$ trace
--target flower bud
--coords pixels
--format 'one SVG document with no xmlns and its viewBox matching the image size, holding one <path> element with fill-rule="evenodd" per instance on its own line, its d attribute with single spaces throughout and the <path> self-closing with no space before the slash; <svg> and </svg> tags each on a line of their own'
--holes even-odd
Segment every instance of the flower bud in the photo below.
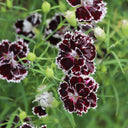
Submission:
<svg viewBox="0 0 128 128">
<path fill-rule="evenodd" d="M 46 72 L 45 72 L 47 77 L 50 78 L 54 77 L 54 73 L 52 68 L 47 67 Z"/>
<path fill-rule="evenodd" d="M 123 34 L 127 36 L 128 34 L 128 20 L 123 20 L 120 22 L 121 26 L 121 27 Z"/>
<path fill-rule="evenodd" d="M 6 12 L 6 8 L 5 7 L 1 7 L 1 12 Z"/>
<path fill-rule="evenodd" d="M 75 12 L 73 11 L 68 11 L 65 13 L 65 17 L 67 21 L 68 21 L 70 25 L 75 27 L 77 25 Z"/>
<path fill-rule="evenodd" d="M 101 41 L 104 41 L 106 37 L 106 35 L 104 31 L 104 30 L 99 27 L 96 27 L 94 30 L 94 34 L 97 39 Z"/>
<path fill-rule="evenodd" d="M 105 73 L 107 72 L 107 70 L 106 66 L 102 66 L 101 69 L 102 72 Z"/>
<path fill-rule="evenodd" d="M 21 120 L 24 120 L 27 116 L 26 112 L 21 110 L 20 109 L 20 113 L 19 116 Z"/>
<path fill-rule="evenodd" d="M 59 2 L 60 8 L 58 9 L 62 12 L 65 12 L 67 8 L 66 7 L 66 6 L 63 1 L 60 0 Z"/>
<path fill-rule="evenodd" d="M 8 0 L 6 1 L 7 5 L 8 8 L 12 8 L 13 6 L 13 0 Z"/>
<path fill-rule="evenodd" d="M 52 63 L 51 67 L 54 68 L 56 68 L 56 64 L 54 63 Z"/>
<path fill-rule="evenodd" d="M 30 60 L 32 62 L 36 60 L 36 55 L 34 53 L 30 52 L 29 52 L 27 57 L 29 61 Z"/>
<path fill-rule="evenodd" d="M 51 7 L 50 3 L 49 3 L 46 1 L 44 1 L 42 5 L 42 11 L 46 14 L 50 11 Z"/>
</svg>

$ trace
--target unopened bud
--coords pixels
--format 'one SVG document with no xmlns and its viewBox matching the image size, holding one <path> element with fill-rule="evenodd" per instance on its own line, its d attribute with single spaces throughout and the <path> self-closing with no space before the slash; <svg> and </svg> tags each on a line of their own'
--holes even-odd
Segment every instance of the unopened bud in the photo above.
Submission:
<svg viewBox="0 0 128 128">
<path fill-rule="evenodd" d="M 102 66 L 101 69 L 102 72 L 106 73 L 107 72 L 107 68 L 104 66 Z"/>
<path fill-rule="evenodd" d="M 120 24 L 121 24 L 121 28 L 124 35 L 128 35 L 128 20 L 122 20 Z"/>
<path fill-rule="evenodd" d="M 33 28 L 36 35 L 35 39 L 36 37 L 37 39 L 40 38 L 41 39 L 42 36 L 43 38 L 43 35 L 40 37 L 40 30 L 36 28 Z"/>
<path fill-rule="evenodd" d="M 1 7 L 1 12 L 6 12 L 6 8 L 5 7 Z"/>
<path fill-rule="evenodd" d="M 56 64 L 54 63 L 52 63 L 51 67 L 54 68 L 56 68 Z"/>
<path fill-rule="evenodd" d="M 13 6 L 13 0 L 8 0 L 6 1 L 7 5 L 8 8 L 12 8 Z"/>
<path fill-rule="evenodd" d="M 54 77 L 54 73 L 52 68 L 47 67 L 46 72 L 45 72 L 47 77 L 50 78 Z"/>
<path fill-rule="evenodd" d="M 30 52 L 29 52 L 27 57 L 29 61 L 30 60 L 32 62 L 36 60 L 36 55 L 34 53 Z"/>
<path fill-rule="evenodd" d="M 24 120 L 25 119 L 27 115 L 25 111 L 20 110 L 20 112 L 19 116 L 21 120 Z"/>
<path fill-rule="evenodd" d="M 50 10 L 51 8 L 50 2 L 49 4 L 47 1 L 44 1 L 42 5 L 42 11 L 47 14 Z"/>
<path fill-rule="evenodd" d="M 74 27 L 77 25 L 76 16 L 74 11 L 68 11 L 65 13 L 65 17 L 69 24 Z"/>
<path fill-rule="evenodd" d="M 104 30 L 99 27 L 96 27 L 94 30 L 94 34 L 97 39 L 103 41 L 105 40 L 106 36 L 105 32 L 104 31 Z"/>
</svg>

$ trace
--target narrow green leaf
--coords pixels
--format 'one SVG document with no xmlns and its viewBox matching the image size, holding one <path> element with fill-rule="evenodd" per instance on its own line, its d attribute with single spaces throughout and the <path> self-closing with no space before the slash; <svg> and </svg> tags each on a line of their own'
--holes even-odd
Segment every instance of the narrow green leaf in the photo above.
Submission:
<svg viewBox="0 0 128 128">
<path fill-rule="evenodd" d="M 113 52 L 111 52 L 117 61 L 120 67 L 123 74 L 125 74 L 125 73 L 122 66 L 120 61 L 117 55 L 112 51 Z"/>
<path fill-rule="evenodd" d="M 0 96 L 0 100 L 8 100 L 12 101 L 14 100 L 8 97 Z"/>
<path fill-rule="evenodd" d="M 7 128 L 11 128 L 11 126 L 15 117 L 17 112 L 18 112 L 18 109 L 15 111 L 14 112 L 11 116 L 6 127 Z"/>
<path fill-rule="evenodd" d="M 110 22 L 108 22 L 107 29 L 106 41 L 107 45 L 106 43 L 107 47 L 107 51 L 109 49 L 109 45 L 110 37 Z"/>
<path fill-rule="evenodd" d="M 75 121 L 73 115 L 74 114 L 71 114 L 66 111 L 65 112 L 65 113 L 69 120 L 72 126 L 72 128 L 75 128 L 76 126 Z"/>
<path fill-rule="evenodd" d="M 21 91 L 24 103 L 26 114 L 28 111 L 28 104 L 26 94 L 24 88 L 25 87 L 21 84 L 20 83 L 21 87 Z"/>
<path fill-rule="evenodd" d="M 113 87 L 115 95 L 116 101 L 116 117 L 118 115 L 119 109 L 119 98 L 117 90 L 113 84 L 112 88 Z"/>
<path fill-rule="evenodd" d="M 14 9 L 22 10 L 27 11 L 27 9 L 19 6 L 13 6 Z"/>
</svg>

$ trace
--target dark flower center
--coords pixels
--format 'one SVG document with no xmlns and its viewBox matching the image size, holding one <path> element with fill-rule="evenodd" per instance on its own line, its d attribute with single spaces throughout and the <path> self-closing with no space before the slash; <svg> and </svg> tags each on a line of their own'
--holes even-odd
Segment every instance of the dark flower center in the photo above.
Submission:
<svg viewBox="0 0 128 128">
<path fill-rule="evenodd" d="M 78 98 L 81 98 L 83 96 L 77 95 L 79 94 L 75 91 L 74 90 L 74 94 L 70 92 L 71 93 L 68 93 L 69 98 L 74 102 L 76 103 Z"/>
<path fill-rule="evenodd" d="M 4 54 L 4 58 L 9 62 L 10 65 L 11 63 L 14 68 L 17 66 L 17 63 L 14 59 L 14 53 L 12 51 L 11 53 L 9 52 L 8 54 Z"/>
<path fill-rule="evenodd" d="M 77 51 L 72 50 L 71 55 L 74 59 L 79 59 L 79 57 L 77 53 L 75 52 Z"/>
</svg>

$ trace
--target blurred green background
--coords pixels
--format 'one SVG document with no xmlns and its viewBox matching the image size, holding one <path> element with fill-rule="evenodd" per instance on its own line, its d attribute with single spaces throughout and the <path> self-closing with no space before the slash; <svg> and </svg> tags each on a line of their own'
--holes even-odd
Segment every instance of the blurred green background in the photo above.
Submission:
<svg viewBox="0 0 128 128">
<path fill-rule="evenodd" d="M 49 108 L 48 110 L 49 116 L 45 118 L 39 119 L 31 113 L 31 109 L 34 105 L 31 103 L 37 93 L 36 90 L 41 83 L 44 77 L 41 75 L 30 70 L 27 78 L 18 84 L 8 83 L 4 80 L 0 80 L 0 120 L 10 119 L 9 120 L 10 125 L 13 120 L 12 118 L 14 114 L 19 107 L 26 112 L 28 116 L 32 117 L 33 123 L 38 126 L 44 123 L 48 125 L 48 128 L 128 128 L 128 31 L 124 34 L 121 26 L 120 21 L 126 19 L 128 20 L 128 0 L 106 0 L 108 9 L 108 12 L 104 20 L 97 24 L 105 31 L 106 35 L 106 39 L 104 42 L 100 42 L 96 44 L 97 51 L 101 56 L 100 60 L 99 58 L 95 58 L 96 68 L 96 72 L 93 76 L 99 84 L 99 88 L 97 94 L 99 98 L 98 102 L 98 106 L 95 110 L 91 109 L 87 113 L 80 117 L 75 114 L 69 114 L 65 111 L 57 93 L 57 88 L 59 85 L 59 81 L 53 79 L 51 80 L 47 79 L 45 82 L 50 88 L 49 90 L 53 91 L 54 95 L 59 103 L 59 106 L 55 108 Z M 0 41 L 3 39 L 7 39 L 11 41 L 15 41 L 15 31 L 13 26 L 17 19 L 24 19 L 30 12 L 35 11 L 41 8 L 42 0 L 13 0 L 13 8 L 11 9 L 6 6 L 6 0 L 0 0 Z M 60 79 L 63 75 L 62 71 L 53 66 L 56 61 L 42 61 L 40 64 L 44 67 L 44 71 L 47 66 L 53 68 L 55 76 Z M 45 55 L 45 57 L 57 57 L 57 49 L 50 46 Z M 51 18 L 56 13 L 58 13 L 64 9 L 60 9 L 56 8 L 48 13 L 47 18 Z M 47 48 L 47 43 L 44 43 L 36 52 L 37 55 L 39 55 Z M 59 2 L 52 0 L 46 0 L 53 6 L 51 7 L 58 6 Z M 65 4 L 65 8 L 69 9 L 70 7 L 65 0 L 61 0 Z M 104 55 L 102 49 L 104 48 L 108 52 Z M 31 52 L 34 46 L 31 43 L 30 48 Z M 43 22 L 38 28 L 40 32 Z M 35 39 L 35 41 L 41 41 L 41 39 Z M 40 14 L 44 15 L 42 11 L 39 11 Z"/>
</svg>

